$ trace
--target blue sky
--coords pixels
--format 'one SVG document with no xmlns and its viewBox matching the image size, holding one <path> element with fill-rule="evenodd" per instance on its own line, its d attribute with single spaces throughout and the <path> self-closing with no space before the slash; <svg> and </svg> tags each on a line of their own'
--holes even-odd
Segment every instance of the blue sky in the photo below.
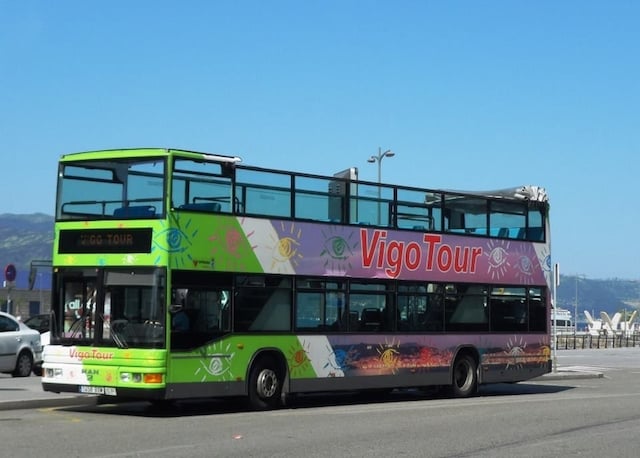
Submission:
<svg viewBox="0 0 640 458">
<path fill-rule="evenodd" d="M 64 153 L 120 147 L 171 147 L 239 155 L 246 164 L 328 175 L 351 166 L 358 167 L 361 179 L 376 181 L 377 167 L 366 160 L 380 148 L 397 153 L 382 162 L 382 181 L 423 187 L 468 190 L 496 189 L 528 184 L 546 187 L 552 206 L 552 253 L 563 274 L 603 278 L 640 279 L 640 243 L 634 238 L 640 222 L 637 194 L 640 165 L 640 2 L 631 0 L 599 1 L 407 1 L 278 1 L 25 1 L 0 0 L 0 149 L 4 190 L 0 213 L 53 213 L 57 158 Z"/>
</svg>

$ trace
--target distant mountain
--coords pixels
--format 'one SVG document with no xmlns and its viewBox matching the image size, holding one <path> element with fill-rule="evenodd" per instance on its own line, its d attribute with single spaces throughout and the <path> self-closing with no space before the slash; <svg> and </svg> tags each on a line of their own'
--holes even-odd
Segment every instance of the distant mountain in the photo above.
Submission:
<svg viewBox="0 0 640 458">
<path fill-rule="evenodd" d="M 574 313 L 577 305 L 578 313 L 578 321 L 584 321 L 584 309 L 598 318 L 600 312 L 604 311 L 611 315 L 617 312 L 631 311 L 635 309 L 640 309 L 640 281 L 636 280 L 606 279 L 593 279 L 580 276 L 561 276 L 557 292 L 557 301 L 559 306 L 567 309 Z"/>
<path fill-rule="evenodd" d="M 33 259 L 51 259 L 53 242 L 53 216 L 37 213 L 30 215 L 15 215 L 10 213 L 0 214 L 0 265 L 14 264 L 18 270 L 29 270 L 29 265 Z"/>
<path fill-rule="evenodd" d="M 51 260 L 52 250 L 54 217 L 43 214 L 20 215 L 12 214 L 0 214 L 0 268 L 10 263 L 14 264 L 18 271 L 17 288 L 26 288 L 31 260 Z M 560 283 L 557 292 L 557 301 L 559 306 L 574 312 L 576 304 L 576 292 L 579 317 L 579 321 L 583 321 L 583 310 L 598 314 L 602 311 L 612 314 L 619 311 L 640 309 L 640 281 L 613 279 L 593 279 L 580 276 L 561 276 Z M 50 284 L 48 280 L 42 284 Z"/>
<path fill-rule="evenodd" d="M 52 249 L 54 222 L 53 216 L 38 213 L 29 215 L 0 214 L 0 265 L 3 269 L 8 264 L 14 264 L 19 272 L 24 271 L 29 272 L 31 260 L 50 260 L 52 256 Z"/>
</svg>

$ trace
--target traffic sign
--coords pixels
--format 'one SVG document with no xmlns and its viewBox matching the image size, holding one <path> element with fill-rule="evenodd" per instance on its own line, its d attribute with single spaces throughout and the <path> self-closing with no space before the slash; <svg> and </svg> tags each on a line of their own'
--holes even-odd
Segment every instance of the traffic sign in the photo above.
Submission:
<svg viewBox="0 0 640 458">
<path fill-rule="evenodd" d="M 5 268 L 4 272 L 5 276 L 5 280 L 8 282 L 14 282 L 16 278 L 17 271 L 15 265 L 11 264 L 8 264 Z"/>
</svg>

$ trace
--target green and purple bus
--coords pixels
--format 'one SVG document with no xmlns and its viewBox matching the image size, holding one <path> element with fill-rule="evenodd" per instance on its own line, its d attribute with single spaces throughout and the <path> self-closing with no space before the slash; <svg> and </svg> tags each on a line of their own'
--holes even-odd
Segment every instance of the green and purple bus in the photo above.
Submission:
<svg viewBox="0 0 640 458">
<path fill-rule="evenodd" d="M 480 384 L 525 381 L 551 371 L 550 333 L 551 281 L 549 206 L 545 189 L 533 185 L 487 192 L 460 192 L 391 185 L 358 180 L 356 167 L 325 176 L 247 166 L 238 157 L 171 149 L 126 149 L 62 155 L 59 163 L 55 218 L 51 339 L 44 352 L 43 390 L 101 395 L 116 400 L 172 401 L 190 398 L 244 396 L 256 410 L 278 407 L 290 394 L 352 390 L 388 391 L 398 388 L 445 386 L 457 397 L 471 396 Z"/>
</svg>

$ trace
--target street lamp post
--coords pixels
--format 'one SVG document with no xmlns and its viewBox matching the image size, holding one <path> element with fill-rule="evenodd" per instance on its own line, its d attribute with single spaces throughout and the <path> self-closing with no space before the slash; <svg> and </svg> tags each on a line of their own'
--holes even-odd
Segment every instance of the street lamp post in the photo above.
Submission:
<svg viewBox="0 0 640 458">
<path fill-rule="evenodd" d="M 578 304 L 578 276 L 576 276 L 575 279 L 575 292 L 574 313 L 574 336 L 577 332 L 577 324 Z"/>
<path fill-rule="evenodd" d="M 366 162 L 373 163 L 377 162 L 378 170 L 377 178 L 378 188 L 378 209 L 377 213 L 378 225 L 380 225 L 381 221 L 381 178 L 382 160 L 386 157 L 392 157 L 396 154 L 389 149 L 383 152 L 379 146 L 378 155 L 372 155 Z"/>
<path fill-rule="evenodd" d="M 38 271 L 38 278 L 37 276 L 38 281 L 39 297 L 39 309 L 41 313 L 44 309 L 43 301 L 42 284 L 41 277 L 42 279 L 42 273 Z"/>
<path fill-rule="evenodd" d="M 578 282 L 580 278 L 584 278 L 584 274 L 576 274 L 575 279 L 575 294 L 574 313 L 575 313 L 574 320 L 574 334 L 576 334 L 578 329 Z"/>
</svg>

